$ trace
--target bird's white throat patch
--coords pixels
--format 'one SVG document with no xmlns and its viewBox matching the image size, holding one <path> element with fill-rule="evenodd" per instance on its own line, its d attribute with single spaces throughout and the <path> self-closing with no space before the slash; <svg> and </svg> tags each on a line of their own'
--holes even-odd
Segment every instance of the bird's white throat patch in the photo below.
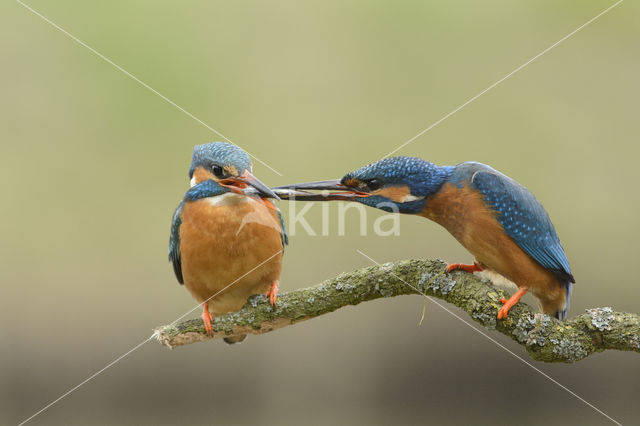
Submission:
<svg viewBox="0 0 640 426">
<path fill-rule="evenodd" d="M 204 198 L 210 205 L 215 206 L 224 206 L 243 203 L 251 201 L 256 201 L 249 197 L 242 194 L 238 194 L 229 192 L 227 193 L 211 197 Z"/>
</svg>

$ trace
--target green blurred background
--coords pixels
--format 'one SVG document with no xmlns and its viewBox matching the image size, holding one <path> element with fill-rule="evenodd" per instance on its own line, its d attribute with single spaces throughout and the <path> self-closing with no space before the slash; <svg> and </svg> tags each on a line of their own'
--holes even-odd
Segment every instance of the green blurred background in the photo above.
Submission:
<svg viewBox="0 0 640 426">
<path fill-rule="evenodd" d="M 222 139 L 15 2 L 0 5 L 1 222 L 0 273 L 1 284 L 0 424 L 18 423 L 150 335 L 152 328 L 172 321 L 195 305 L 191 297 L 176 281 L 166 257 L 171 213 L 188 186 L 187 170 L 193 145 Z M 335 177 L 381 157 L 612 4 L 608 1 L 365 1 L 185 2 L 125 1 L 95 2 L 30 0 L 29 5 L 284 174 L 279 176 L 258 163 L 253 171 L 269 185 Z M 418 296 L 375 301 L 262 336 L 251 336 L 244 344 L 231 347 L 217 341 L 170 350 L 150 342 L 33 420 L 30 424 L 425 424 L 608 424 L 604 417 L 435 305 L 429 304 L 423 326 L 418 326 L 423 300 Z M 628 0 L 399 152 L 445 165 L 472 160 L 488 163 L 525 184 L 543 202 L 554 221 L 577 278 L 570 316 L 596 305 L 640 313 L 636 275 L 639 195 L 640 7 Z M 355 250 L 359 249 L 380 262 L 419 257 L 468 262 L 472 257 L 440 227 L 420 218 L 402 217 L 400 237 L 359 237 L 357 215 L 353 211 L 346 237 L 337 236 L 337 205 L 331 204 L 331 235 L 312 237 L 298 231 L 285 255 L 282 291 L 313 285 L 343 272 L 371 264 Z M 572 365 L 535 365 L 623 424 L 639 421 L 640 359 L 636 353 L 606 352 Z M 490 335 L 527 360 L 523 348 L 492 331 Z M 320 205 L 314 205 L 307 220 L 319 230 Z M 379 214 L 370 210 L 368 229 Z"/>
</svg>

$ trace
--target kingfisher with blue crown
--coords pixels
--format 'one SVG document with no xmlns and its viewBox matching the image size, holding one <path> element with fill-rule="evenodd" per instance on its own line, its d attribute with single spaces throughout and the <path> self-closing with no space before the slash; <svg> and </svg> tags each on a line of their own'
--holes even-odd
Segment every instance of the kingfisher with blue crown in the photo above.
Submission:
<svg viewBox="0 0 640 426">
<path fill-rule="evenodd" d="M 252 165 L 249 155 L 234 144 L 215 142 L 195 146 L 189 171 L 191 186 L 176 209 L 172 220 L 169 247 L 169 257 L 177 279 L 203 307 L 202 318 L 206 332 L 212 334 L 211 317 L 240 310 L 250 296 L 259 293 L 265 294 L 272 306 L 276 306 L 282 267 L 283 250 L 288 240 L 281 213 L 269 198 L 279 200 L 277 195 L 252 174 Z M 244 340 L 244 336 L 223 339 L 228 343 L 236 343 Z"/>
<path fill-rule="evenodd" d="M 486 270 L 495 272 L 516 284 L 519 289 L 509 300 L 501 299 L 503 305 L 497 315 L 498 319 L 506 318 L 508 312 L 527 291 L 534 295 L 542 311 L 562 320 L 566 317 L 572 286 L 575 281 L 563 248 L 547 212 L 531 192 L 514 180 L 484 164 L 476 162 L 466 162 L 453 166 L 440 166 L 414 157 L 392 157 L 378 161 L 347 174 L 342 179 L 302 183 L 274 188 L 282 198 L 311 201 L 343 200 L 354 201 L 386 211 L 417 215 L 431 219 L 445 228 L 476 258 L 473 264 L 454 263 L 447 266 L 446 271 L 461 270 L 471 273 Z M 321 194 L 306 192 L 309 190 L 338 191 Z"/>
</svg>

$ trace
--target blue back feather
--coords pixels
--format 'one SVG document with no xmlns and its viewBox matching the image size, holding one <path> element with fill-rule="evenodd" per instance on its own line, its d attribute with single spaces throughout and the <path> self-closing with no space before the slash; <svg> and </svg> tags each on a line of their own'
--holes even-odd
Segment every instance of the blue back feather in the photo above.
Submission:
<svg viewBox="0 0 640 426">
<path fill-rule="evenodd" d="M 551 221 L 546 211 L 541 204 L 530 191 L 512 179 L 484 164 L 469 162 L 456 166 L 462 170 L 467 170 L 461 174 L 469 175 L 469 185 L 481 192 L 485 200 L 497 213 L 497 219 L 507 233 L 519 247 L 545 268 L 553 272 L 563 283 L 575 282 L 570 270 L 569 262 Z M 462 177 L 457 172 L 453 174 Z"/>
</svg>

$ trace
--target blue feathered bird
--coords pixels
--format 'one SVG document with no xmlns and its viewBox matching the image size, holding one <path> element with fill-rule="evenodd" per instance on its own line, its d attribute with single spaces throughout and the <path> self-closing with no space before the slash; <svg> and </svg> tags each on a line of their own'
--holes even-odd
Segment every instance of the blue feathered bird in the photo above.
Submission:
<svg viewBox="0 0 640 426">
<path fill-rule="evenodd" d="M 452 166 L 439 166 L 418 158 L 406 157 L 392 157 L 370 164 L 346 175 L 340 180 L 321 181 L 282 186 L 274 189 L 301 190 L 338 190 L 342 192 L 325 195 L 295 193 L 295 200 L 351 200 L 388 211 L 424 216 L 443 226 L 476 258 L 473 265 L 449 264 L 446 271 L 459 269 L 469 272 L 492 270 L 518 285 L 518 291 L 508 300 L 502 299 L 503 307 L 499 310 L 498 319 L 505 318 L 509 310 L 528 291 L 536 297 L 542 311 L 563 320 L 566 316 L 572 285 L 575 281 L 562 246 L 547 212 L 531 192 L 514 180 L 484 164 L 476 162 L 467 162 Z"/>
<path fill-rule="evenodd" d="M 189 173 L 191 187 L 186 193 L 174 213 L 171 226 L 169 249 L 169 259 L 172 263 L 177 280 L 187 288 L 192 295 L 203 307 L 202 317 L 207 334 L 212 332 L 211 317 L 237 311 L 243 306 L 249 296 L 259 293 L 265 293 L 272 305 L 276 305 L 282 266 L 282 252 L 288 240 L 280 212 L 268 198 L 279 198 L 274 192 L 253 176 L 251 161 L 246 152 L 232 144 L 216 142 L 195 146 Z M 235 343 L 243 340 L 245 336 L 226 338 L 227 343 Z"/>
</svg>

